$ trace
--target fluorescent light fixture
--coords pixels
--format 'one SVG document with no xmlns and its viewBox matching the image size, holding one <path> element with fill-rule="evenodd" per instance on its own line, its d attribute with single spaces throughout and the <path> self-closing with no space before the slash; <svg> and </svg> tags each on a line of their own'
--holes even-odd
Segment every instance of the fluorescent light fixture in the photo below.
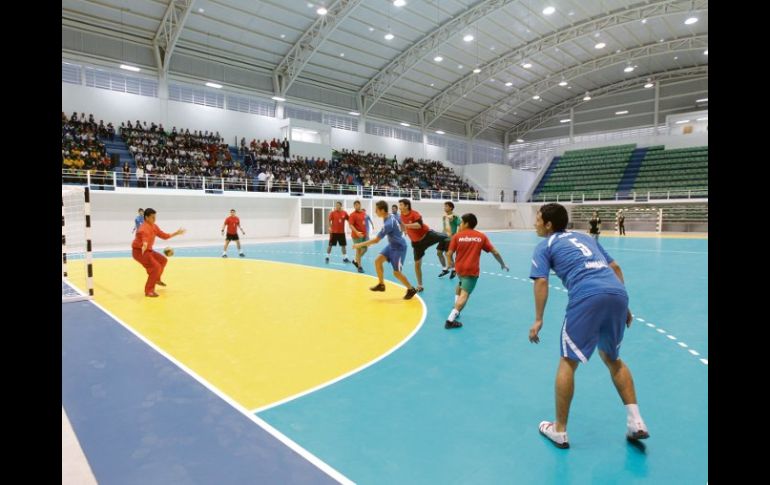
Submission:
<svg viewBox="0 0 770 485">
<path fill-rule="evenodd" d="M 702 53 L 707 56 L 708 56 L 708 50 L 706 50 Z"/>
<path fill-rule="evenodd" d="M 630 112 L 627 110 L 623 110 L 615 112 L 615 115 L 622 115 L 627 114 Z"/>
<path fill-rule="evenodd" d="M 541 99 L 540 98 L 540 96 L 536 94 L 536 95 L 533 96 L 532 99 L 537 100 Z"/>
<path fill-rule="evenodd" d="M 506 82 L 505 85 L 506 86 L 510 87 L 510 85 L 511 87 L 513 83 L 509 81 L 510 82 Z"/>
<path fill-rule="evenodd" d="M 588 101 L 592 99 L 589 93 L 585 93 L 587 94 L 583 97 L 583 101 Z"/>
<path fill-rule="evenodd" d="M 325 15 L 329 12 L 328 11 L 325 7 L 321 7 L 316 10 L 316 11 L 318 15 Z"/>
<path fill-rule="evenodd" d="M 340 57 L 345 57 L 345 53 L 340 53 L 340 55 L 339 53 Z"/>
<path fill-rule="evenodd" d="M 350 113 L 349 111 L 349 114 L 355 116 L 359 116 L 360 114 L 360 113 L 355 111 L 351 111 Z"/>
<path fill-rule="evenodd" d="M 200 13 L 204 13 L 206 11 L 202 8 L 198 8 L 198 12 Z"/>
<path fill-rule="evenodd" d="M 387 40 L 392 40 L 394 37 L 395 36 L 391 33 L 389 32 L 383 37 Z"/>
<path fill-rule="evenodd" d="M 685 20 L 685 25 L 690 25 L 695 23 L 699 20 L 698 19 L 697 17 L 690 17 Z"/>
<path fill-rule="evenodd" d="M 121 64 L 120 67 L 122 69 L 134 72 L 138 72 L 142 70 L 138 67 L 129 65 Z"/>
<path fill-rule="evenodd" d="M 371 27 L 368 28 L 370 32 L 373 32 L 375 30 L 374 27 L 369 26 Z"/>
<path fill-rule="evenodd" d="M 628 73 L 632 72 L 635 68 L 634 66 L 629 66 L 631 65 L 624 67 L 624 72 Z"/>
<path fill-rule="evenodd" d="M 647 23 L 647 19 L 645 18 L 646 19 L 642 19 L 641 22 L 642 24 L 646 24 Z"/>
<path fill-rule="evenodd" d="M 463 69 L 464 66 L 461 64 L 459 64 L 458 67 L 458 69 Z"/>
<path fill-rule="evenodd" d="M 522 66 L 523 68 L 528 69 L 532 67 L 532 64 L 528 62 L 526 62 L 522 64 Z"/>
<path fill-rule="evenodd" d="M 650 81 L 648 81 L 644 86 L 644 88 L 652 88 L 654 85 L 655 84 Z"/>
<path fill-rule="evenodd" d="M 411 126 L 410 125 L 409 123 L 401 122 L 400 121 L 400 125 L 407 127 Z"/>
<path fill-rule="evenodd" d="M 596 43 L 594 47 L 596 48 L 594 49 L 601 49 L 605 47 L 606 47 L 606 43 L 602 42 L 598 42 L 600 43 Z"/>
<path fill-rule="evenodd" d="M 481 72 L 481 69 L 477 67 L 478 68 L 474 68 L 473 73 L 476 73 L 477 74 Z"/>
<path fill-rule="evenodd" d="M 286 36 L 285 34 L 281 34 L 280 37 L 280 38 L 284 39 Z"/>
<path fill-rule="evenodd" d="M 433 60 L 436 62 L 441 62 L 443 61 L 443 57 L 439 55 L 436 55 Z"/>
<path fill-rule="evenodd" d="M 559 84 L 559 86 L 567 86 L 567 84 L 568 84 L 566 80 L 562 80 Z"/>
<path fill-rule="evenodd" d="M 708 119 L 708 117 L 700 117 L 702 118 L 697 118 L 696 121 L 707 121 Z"/>
<path fill-rule="evenodd" d="M 474 40 L 474 36 L 470 34 L 466 34 L 463 38 L 464 41 L 466 42 L 470 42 Z"/>
<path fill-rule="evenodd" d="M 404 0 L 394 0 L 392 4 L 396 7 L 401 7 L 406 5 L 406 1 Z"/>
<path fill-rule="evenodd" d="M 206 82 L 205 84 L 206 86 L 218 89 L 221 89 L 223 85 L 215 83 L 211 82 Z"/>
<path fill-rule="evenodd" d="M 571 119 L 564 119 L 560 120 L 560 123 L 567 123 L 571 121 Z"/>
<path fill-rule="evenodd" d="M 554 13 L 555 12 L 555 8 L 552 6 L 546 6 L 542 11 L 543 14 L 546 15 L 550 15 Z"/>
<path fill-rule="evenodd" d="M 519 143 L 523 143 L 524 141 L 523 139 L 519 138 L 515 140 Z"/>
<path fill-rule="evenodd" d="M 708 102 L 708 98 L 700 98 L 702 99 L 698 99 L 697 98 L 696 103 L 699 103 Z"/>
<path fill-rule="evenodd" d="M 273 96 L 271 99 L 282 102 L 287 100 L 285 98 L 278 96 Z"/>
<path fill-rule="evenodd" d="M 680 120 L 675 122 L 675 124 L 682 124 L 690 122 L 690 120 L 688 119 L 686 120 Z"/>
<path fill-rule="evenodd" d="M 441 130 L 436 130 L 435 133 L 441 135 L 445 134 L 445 132 Z"/>
</svg>

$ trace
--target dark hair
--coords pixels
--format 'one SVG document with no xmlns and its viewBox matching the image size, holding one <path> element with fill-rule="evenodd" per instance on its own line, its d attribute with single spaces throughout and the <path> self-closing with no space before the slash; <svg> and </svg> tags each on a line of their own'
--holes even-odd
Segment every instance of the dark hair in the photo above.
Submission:
<svg viewBox="0 0 770 485">
<path fill-rule="evenodd" d="M 342 202 L 341 201 L 337 201 L 336 200 L 335 205 L 340 204 L 338 205 L 342 205 Z"/>
<path fill-rule="evenodd" d="M 381 200 L 376 203 L 376 209 L 378 209 L 387 212 L 388 210 L 388 205 L 386 201 L 382 200 Z"/>
<path fill-rule="evenodd" d="M 355 200 L 354 202 L 354 206 L 355 204 L 359 204 L 360 205 L 361 204 L 360 200 Z"/>
<path fill-rule="evenodd" d="M 449 201 L 445 201 L 444 204 L 445 205 L 451 206 L 449 207 L 453 209 L 455 208 L 455 207 L 453 203 L 454 202 Z"/>
<path fill-rule="evenodd" d="M 410 199 L 403 198 L 405 199 L 401 199 L 397 202 L 404 204 L 411 212 L 411 202 L 408 200 Z"/>
<path fill-rule="evenodd" d="M 143 211 L 143 209 L 141 208 L 139 208 L 138 211 Z"/>
<path fill-rule="evenodd" d="M 565 230 L 569 219 L 568 213 L 565 207 L 557 203 L 549 203 L 542 206 L 539 210 L 544 224 L 551 222 L 553 227 L 554 232 L 560 232 Z"/>
<path fill-rule="evenodd" d="M 237 210 L 233 209 L 230 209 L 231 212 L 235 212 Z"/>
<path fill-rule="evenodd" d="M 390 207 L 393 208 L 398 209 L 398 206 L 395 204 L 394 204 Z"/>
<path fill-rule="evenodd" d="M 477 222 L 477 217 L 472 213 L 468 213 L 461 216 L 462 221 L 471 229 L 473 229 L 477 226 L 478 220 Z"/>
<path fill-rule="evenodd" d="M 144 210 L 144 217 L 145 219 L 154 214 L 156 214 L 156 212 L 155 210 L 151 208 L 148 208 Z"/>
</svg>

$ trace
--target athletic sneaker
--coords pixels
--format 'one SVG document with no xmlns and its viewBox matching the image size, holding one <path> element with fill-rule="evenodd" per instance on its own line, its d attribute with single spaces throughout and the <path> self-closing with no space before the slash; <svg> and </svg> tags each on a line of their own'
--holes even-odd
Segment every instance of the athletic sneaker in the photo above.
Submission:
<svg viewBox="0 0 770 485">
<path fill-rule="evenodd" d="M 425 289 L 421 286 L 417 286 L 419 287 L 416 287 L 416 292 L 423 292 L 424 290 Z"/>
<path fill-rule="evenodd" d="M 148 297 L 159 297 L 159 295 L 157 293 L 153 292 L 151 293 L 146 293 L 145 296 Z"/>
<path fill-rule="evenodd" d="M 449 280 L 450 278 L 450 280 L 455 278 L 456 276 L 456 271 L 453 269 L 452 268 L 450 275 Z"/>
<path fill-rule="evenodd" d="M 627 425 L 627 439 L 633 441 L 645 439 L 649 438 L 649 433 L 643 421 L 633 422 L 628 420 Z"/>
<path fill-rule="evenodd" d="M 385 291 L 385 287 L 384 283 L 380 283 L 370 288 L 371 291 Z"/>
<path fill-rule="evenodd" d="M 163 282 L 159 280 L 156 284 L 163 287 L 167 286 L 166 283 Z"/>
<path fill-rule="evenodd" d="M 241 257 L 245 257 L 245 254 L 241 252 L 240 254 L 239 252 L 239 256 Z"/>
<path fill-rule="evenodd" d="M 326 257 L 325 259 L 325 263 L 328 264 L 329 264 L 329 257 Z"/>
<path fill-rule="evenodd" d="M 570 448 L 569 447 L 568 437 L 566 432 L 555 432 L 555 425 L 553 422 L 543 421 L 539 425 L 539 430 L 542 435 L 546 437 L 553 442 L 553 444 L 559 448 L 564 449 Z"/>
<path fill-rule="evenodd" d="M 343 260 L 344 263 L 349 263 L 350 261 L 346 256 Z"/>
<path fill-rule="evenodd" d="M 358 272 L 360 273 L 364 273 L 364 270 L 362 266 L 358 266 Z"/>
<path fill-rule="evenodd" d="M 358 268 L 359 267 L 358 263 L 354 260 L 350 262 L 354 265 L 354 266 Z"/>
<path fill-rule="evenodd" d="M 443 269 L 438 275 L 439 279 L 440 278 L 448 274 L 449 274 L 449 270 L 445 269 Z"/>
<path fill-rule="evenodd" d="M 222 254 L 221 258 L 222 257 L 223 258 L 227 258 L 228 256 L 226 254 Z"/>
<path fill-rule="evenodd" d="M 409 288 L 406 293 L 403 299 L 408 300 L 412 298 L 417 294 L 418 290 L 414 288 Z"/>
<path fill-rule="evenodd" d="M 450 322 L 448 319 L 445 323 L 445 329 L 459 328 L 463 326 L 463 325 L 460 321 L 454 320 L 456 321 Z"/>
</svg>

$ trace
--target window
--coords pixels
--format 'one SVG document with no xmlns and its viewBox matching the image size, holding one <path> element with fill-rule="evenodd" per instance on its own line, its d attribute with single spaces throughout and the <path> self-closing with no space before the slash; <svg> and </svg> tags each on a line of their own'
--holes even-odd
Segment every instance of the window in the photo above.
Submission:
<svg viewBox="0 0 770 485">
<path fill-rule="evenodd" d="M 323 123 L 333 128 L 341 129 L 351 131 L 358 131 L 358 119 L 354 117 L 340 115 L 328 113 L 323 113 Z"/>
<path fill-rule="evenodd" d="M 85 67 L 86 86 L 139 95 L 151 97 L 158 97 L 158 82 L 151 79 L 133 76 L 128 76 L 120 73 L 89 67 Z"/>
<path fill-rule="evenodd" d="M 307 108 L 299 107 L 298 106 L 286 105 L 284 109 L 284 118 L 301 119 L 301 120 L 312 121 L 320 123 L 324 122 L 323 121 L 323 117 L 321 112 Z"/>
<path fill-rule="evenodd" d="M 81 66 L 65 62 L 62 62 L 62 82 L 76 84 L 81 85 Z"/>
<path fill-rule="evenodd" d="M 173 101 L 177 101 L 219 108 L 224 110 L 224 94 L 200 88 L 195 88 L 177 84 L 169 84 L 169 99 Z"/>
<path fill-rule="evenodd" d="M 420 131 L 405 128 L 395 127 L 367 121 L 365 129 L 366 133 L 378 136 L 393 138 L 416 143 L 422 143 L 422 135 Z"/>
<path fill-rule="evenodd" d="M 240 96 L 228 94 L 226 98 L 227 104 L 227 110 L 235 111 L 253 114 L 270 117 L 275 117 L 275 102 L 254 98 L 244 96 Z"/>
</svg>

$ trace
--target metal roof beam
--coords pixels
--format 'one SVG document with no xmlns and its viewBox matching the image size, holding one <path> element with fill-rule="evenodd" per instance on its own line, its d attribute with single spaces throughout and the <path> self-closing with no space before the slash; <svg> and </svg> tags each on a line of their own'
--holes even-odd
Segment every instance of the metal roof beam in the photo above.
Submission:
<svg viewBox="0 0 770 485">
<path fill-rule="evenodd" d="M 193 7 L 194 0 L 171 0 L 160 23 L 160 25 L 153 39 L 153 45 L 158 71 L 161 76 L 165 76 L 168 72 L 171 56 L 178 40 L 185 23 Z"/>
</svg>

